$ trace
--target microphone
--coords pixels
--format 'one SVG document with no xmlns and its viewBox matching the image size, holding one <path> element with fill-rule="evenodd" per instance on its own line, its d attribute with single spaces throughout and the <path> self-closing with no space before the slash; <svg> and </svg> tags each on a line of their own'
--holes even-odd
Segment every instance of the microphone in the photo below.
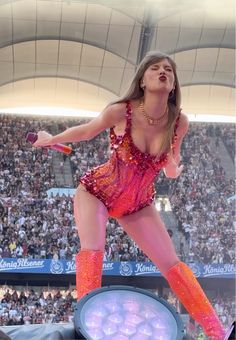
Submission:
<svg viewBox="0 0 236 340">
<path fill-rule="evenodd" d="M 72 153 L 72 151 L 73 151 L 71 147 L 58 143 L 56 143 L 56 144 L 44 147 L 48 148 L 64 153 L 68 155 Z M 26 136 L 26 140 L 32 144 L 33 144 L 37 141 L 38 137 L 37 133 L 33 132 L 28 132 Z"/>
</svg>

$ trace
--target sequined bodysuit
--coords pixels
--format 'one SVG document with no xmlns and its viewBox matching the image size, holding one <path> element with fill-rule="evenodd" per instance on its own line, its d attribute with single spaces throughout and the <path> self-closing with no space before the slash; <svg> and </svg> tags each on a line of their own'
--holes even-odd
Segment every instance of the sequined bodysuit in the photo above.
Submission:
<svg viewBox="0 0 236 340">
<path fill-rule="evenodd" d="M 80 182 L 85 187 L 87 191 L 95 196 L 104 203 L 108 210 L 110 217 L 119 217 L 133 213 L 147 206 L 152 204 L 155 195 L 154 180 L 160 171 L 167 163 L 168 154 L 164 153 L 159 157 L 142 152 L 137 148 L 132 139 L 131 132 L 131 120 L 132 108 L 129 101 L 126 106 L 126 128 L 123 136 L 116 135 L 113 126 L 110 130 L 110 144 L 112 153 L 110 158 L 106 163 L 94 168 L 81 177 Z M 174 147 L 177 136 L 176 131 L 178 126 L 180 114 L 180 112 L 175 122 L 174 133 L 172 139 L 172 150 Z"/>
</svg>

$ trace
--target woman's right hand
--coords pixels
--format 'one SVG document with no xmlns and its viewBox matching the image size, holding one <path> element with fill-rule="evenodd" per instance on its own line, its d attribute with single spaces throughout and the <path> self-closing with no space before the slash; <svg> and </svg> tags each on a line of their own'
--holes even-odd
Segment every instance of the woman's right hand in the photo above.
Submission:
<svg viewBox="0 0 236 340">
<path fill-rule="evenodd" d="M 52 142 L 52 138 L 53 136 L 45 131 L 39 131 L 37 134 L 38 138 L 36 142 L 32 145 L 35 147 L 42 147 L 49 146 L 55 144 Z"/>
</svg>

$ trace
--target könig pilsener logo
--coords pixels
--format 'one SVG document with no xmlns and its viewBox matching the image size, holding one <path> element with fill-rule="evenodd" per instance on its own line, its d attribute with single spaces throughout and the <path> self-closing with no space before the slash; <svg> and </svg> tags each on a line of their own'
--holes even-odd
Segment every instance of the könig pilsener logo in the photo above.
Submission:
<svg viewBox="0 0 236 340">
<path fill-rule="evenodd" d="M 51 263 L 50 268 L 50 272 L 53 274 L 60 274 L 62 273 L 64 268 L 63 269 L 63 265 L 61 261 L 57 260 L 52 260 Z"/>
</svg>

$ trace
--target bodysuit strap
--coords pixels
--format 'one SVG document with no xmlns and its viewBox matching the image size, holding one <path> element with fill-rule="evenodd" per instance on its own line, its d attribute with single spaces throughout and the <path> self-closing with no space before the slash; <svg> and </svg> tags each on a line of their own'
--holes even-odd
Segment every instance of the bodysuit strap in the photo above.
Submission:
<svg viewBox="0 0 236 340">
<path fill-rule="evenodd" d="M 127 101 L 126 104 L 126 124 L 125 133 L 130 133 L 131 129 L 131 121 L 132 107 L 130 101 Z"/>
</svg>

